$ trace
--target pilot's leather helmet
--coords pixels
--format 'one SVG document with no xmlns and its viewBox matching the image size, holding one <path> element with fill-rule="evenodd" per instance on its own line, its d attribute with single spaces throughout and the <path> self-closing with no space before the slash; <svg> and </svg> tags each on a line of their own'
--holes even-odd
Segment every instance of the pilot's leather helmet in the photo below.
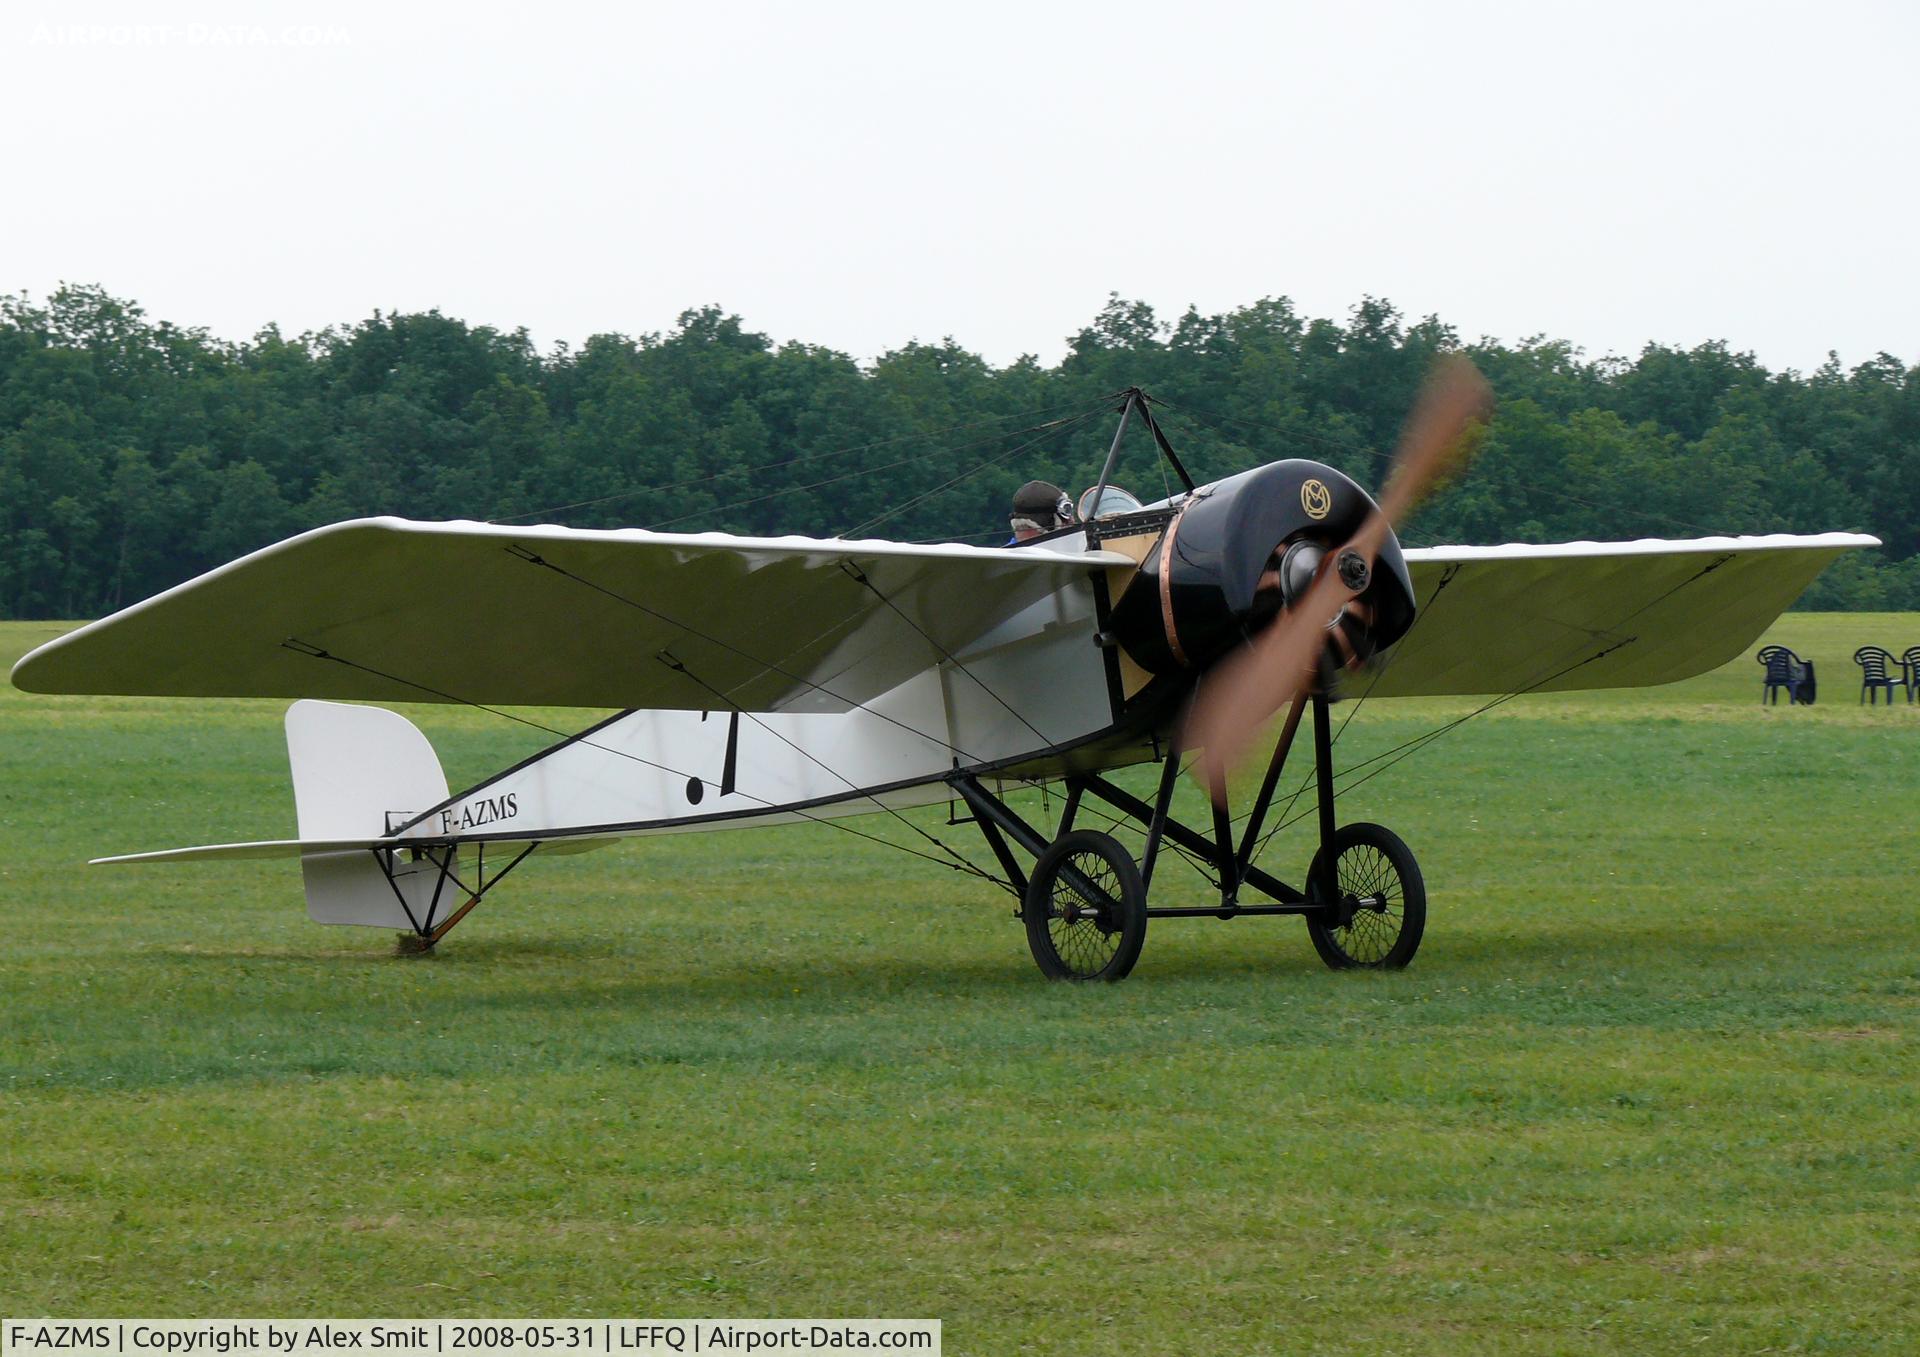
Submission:
<svg viewBox="0 0 1920 1357">
<path fill-rule="evenodd" d="M 1054 531 L 1074 521 L 1074 508 L 1071 500 L 1057 485 L 1035 479 L 1023 485 L 1014 493 L 1010 514 L 1011 526 L 1016 534 L 1042 534 Z"/>
</svg>

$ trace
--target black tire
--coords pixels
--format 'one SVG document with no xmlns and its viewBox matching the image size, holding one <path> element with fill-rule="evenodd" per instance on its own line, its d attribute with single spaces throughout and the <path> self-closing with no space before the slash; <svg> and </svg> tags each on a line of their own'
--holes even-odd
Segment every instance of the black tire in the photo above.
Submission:
<svg viewBox="0 0 1920 1357">
<path fill-rule="evenodd" d="M 1377 824 L 1358 822 L 1341 827 L 1334 836 L 1335 863 L 1329 876 L 1323 852 L 1316 853 L 1308 878 L 1317 889 L 1334 888 L 1340 901 L 1337 917 L 1307 914 L 1309 934 L 1317 953 L 1329 968 L 1400 969 L 1410 963 L 1422 940 L 1426 916 L 1424 881 L 1412 852 L 1398 835 Z"/>
<path fill-rule="evenodd" d="M 1042 974 L 1055 980 L 1115 982 L 1124 978 L 1134 967 L 1143 946 L 1146 927 L 1146 888 L 1133 858 L 1114 837 L 1097 831 L 1077 830 L 1065 834 L 1046 849 L 1037 860 L 1024 897 L 1022 911 L 1031 950 Z"/>
</svg>

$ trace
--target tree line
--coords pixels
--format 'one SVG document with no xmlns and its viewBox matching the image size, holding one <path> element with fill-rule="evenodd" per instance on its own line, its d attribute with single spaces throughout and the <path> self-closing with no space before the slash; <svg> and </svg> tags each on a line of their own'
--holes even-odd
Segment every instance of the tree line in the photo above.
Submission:
<svg viewBox="0 0 1920 1357">
<path fill-rule="evenodd" d="M 998 368 L 953 342 L 905 344 L 865 364 L 823 346 L 772 342 L 717 306 L 686 311 L 667 333 L 604 334 L 541 351 L 524 332 L 469 325 L 440 313 L 388 314 L 289 338 L 271 327 L 241 343 L 149 318 L 138 305 L 91 286 L 65 286 L 44 299 L 0 297 L 0 617 L 87 617 L 110 611 L 296 531 L 363 514 L 993 543 L 1004 539 L 1011 490 L 1035 476 L 1078 490 L 1094 480 L 1116 428 L 1114 393 L 1136 384 L 1164 402 L 1155 409 L 1178 454 L 1202 481 L 1283 456 L 1310 456 L 1376 485 L 1404 414 L 1435 354 L 1464 349 L 1489 377 L 1500 403 L 1470 467 L 1404 526 L 1409 543 L 1529 541 L 1845 529 L 1879 534 L 1883 551 L 1850 554 L 1808 592 L 1803 607 L 1920 609 L 1920 371 L 1885 353 L 1846 370 L 1833 358 L 1812 373 L 1776 372 L 1720 342 L 1591 360 L 1565 340 L 1465 341 L 1437 317 L 1411 321 L 1385 300 L 1364 298 L 1343 321 L 1303 316 L 1285 297 L 1166 322 L 1144 303 L 1113 297 L 1051 366 L 1029 356 Z M 1150 500 L 1166 492 L 1165 470 L 1136 425 L 1115 478 Z"/>
</svg>

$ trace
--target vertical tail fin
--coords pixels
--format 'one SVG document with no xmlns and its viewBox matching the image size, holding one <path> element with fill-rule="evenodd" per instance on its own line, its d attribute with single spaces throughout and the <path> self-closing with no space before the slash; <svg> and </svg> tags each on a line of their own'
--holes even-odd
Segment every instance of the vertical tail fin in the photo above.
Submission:
<svg viewBox="0 0 1920 1357">
<path fill-rule="evenodd" d="M 289 708 L 285 720 L 300 839 L 378 838 L 390 832 L 389 813 L 403 811 L 406 818 L 446 799 L 449 788 L 437 756 L 425 736 L 406 718 L 382 708 L 302 699 Z"/>
</svg>

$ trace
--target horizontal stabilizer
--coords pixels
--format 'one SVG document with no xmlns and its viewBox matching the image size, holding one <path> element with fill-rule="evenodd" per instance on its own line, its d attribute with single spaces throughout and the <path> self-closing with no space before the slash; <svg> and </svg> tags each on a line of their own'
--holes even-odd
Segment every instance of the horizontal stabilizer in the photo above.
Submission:
<svg viewBox="0 0 1920 1357">
<path fill-rule="evenodd" d="M 432 869 L 463 842 L 461 835 L 420 833 L 395 836 L 387 831 L 447 797 L 447 785 L 437 757 L 424 735 L 401 715 L 376 707 L 304 700 L 290 707 L 285 722 L 300 838 L 195 846 L 97 858 L 95 864 L 298 858 L 304 867 L 310 911 L 318 921 L 400 926 L 405 922 L 396 895 L 434 889 L 420 864 Z M 581 834 L 542 851 L 580 852 L 610 841 L 612 836 Z M 548 844 L 539 834 L 495 833 L 486 836 L 490 844 Z M 399 850 L 391 862 L 393 882 L 371 855 L 374 850 Z"/>
<path fill-rule="evenodd" d="M 103 857 L 90 860 L 91 865 L 115 865 L 132 863 L 296 858 L 308 853 L 331 853 L 397 846 L 393 840 L 311 840 L 291 839 L 195 846 Z"/>
<path fill-rule="evenodd" d="M 388 849 L 426 848 L 436 850 L 461 841 L 457 839 L 408 837 L 403 839 L 343 840 L 273 840 L 194 846 L 102 857 L 89 860 L 90 865 L 230 860 L 260 860 Z M 620 835 L 604 833 L 545 838 L 532 835 L 521 837 L 505 834 L 490 834 L 484 837 L 489 847 L 539 843 L 541 856 L 582 852 L 614 842 Z"/>
</svg>

